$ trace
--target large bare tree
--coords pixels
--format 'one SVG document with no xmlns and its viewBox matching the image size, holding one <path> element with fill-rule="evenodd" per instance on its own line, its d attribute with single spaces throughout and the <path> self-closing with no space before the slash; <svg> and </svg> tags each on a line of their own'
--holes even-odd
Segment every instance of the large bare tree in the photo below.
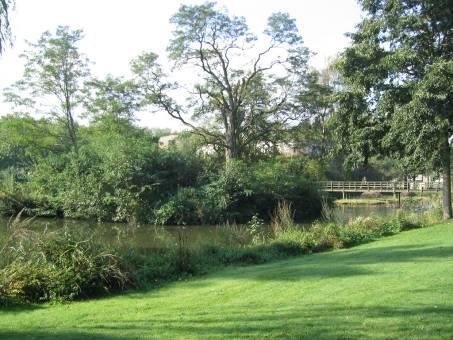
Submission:
<svg viewBox="0 0 453 340">
<path fill-rule="evenodd" d="M 278 136 L 278 132 L 291 118 L 297 118 L 298 109 L 296 97 L 304 83 L 309 52 L 305 47 L 294 20 L 285 13 L 275 13 L 269 17 L 267 27 L 260 39 L 250 31 L 243 17 L 231 16 L 226 11 L 218 9 L 214 3 L 207 3 L 203 5 L 182 5 L 170 21 L 174 26 L 173 36 L 168 47 L 170 60 L 174 63 L 173 74 L 190 74 L 190 80 L 184 84 L 169 81 L 161 66 L 157 62 L 157 56 L 152 53 L 143 54 L 133 61 L 132 67 L 145 94 L 145 102 L 164 110 L 174 118 L 191 127 L 194 132 L 200 134 L 209 142 L 225 150 L 226 160 L 240 158 L 250 145 L 259 143 Z M 190 86 L 188 101 L 176 100 L 175 92 Z"/>
</svg>

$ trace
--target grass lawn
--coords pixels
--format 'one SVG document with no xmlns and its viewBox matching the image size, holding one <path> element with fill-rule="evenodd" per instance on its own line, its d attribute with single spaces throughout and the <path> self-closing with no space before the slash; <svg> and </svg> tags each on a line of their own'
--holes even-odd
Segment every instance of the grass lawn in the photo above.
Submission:
<svg viewBox="0 0 453 340">
<path fill-rule="evenodd" d="M 453 220 L 423 229 L 409 231 L 368 244 L 349 249 L 300 257 L 259 266 L 227 268 L 214 274 L 184 282 L 177 282 L 160 289 L 76 303 L 25 307 L 0 311 L 0 338 L 85 338 L 109 339 L 132 338 L 261 338 L 265 337 L 320 338 L 443 338 L 453 338 Z"/>
</svg>

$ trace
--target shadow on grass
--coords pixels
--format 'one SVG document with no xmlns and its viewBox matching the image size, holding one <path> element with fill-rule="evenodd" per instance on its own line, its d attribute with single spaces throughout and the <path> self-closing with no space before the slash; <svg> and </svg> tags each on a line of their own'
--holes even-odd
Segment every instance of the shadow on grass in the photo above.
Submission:
<svg viewBox="0 0 453 340">
<path fill-rule="evenodd" d="M 184 316 L 179 315 L 172 318 L 155 317 L 151 320 L 126 320 L 110 325 L 103 325 L 102 329 L 108 329 L 112 331 L 129 330 L 132 336 L 141 334 L 148 336 L 158 336 L 163 332 L 170 335 L 201 338 L 209 338 L 213 337 L 230 338 L 255 337 L 264 336 L 279 337 L 283 336 L 294 337 L 327 338 L 332 339 L 336 338 L 393 337 L 442 337 L 453 335 L 453 325 L 450 321 L 453 315 L 453 308 L 436 308 L 430 307 L 408 308 L 372 307 L 365 308 L 357 307 L 334 306 L 327 304 L 326 305 L 310 306 L 298 309 L 263 310 L 255 311 L 253 307 L 238 309 L 227 309 L 222 313 L 212 316 L 203 313 Z M 92 331 L 99 332 L 99 327 L 94 326 Z"/>
<path fill-rule="evenodd" d="M 358 275 L 366 275 L 378 273 L 372 269 L 363 267 L 366 265 L 375 265 L 388 263 L 427 262 L 433 262 L 453 256 L 453 247 L 423 247 L 423 245 L 412 246 L 394 246 L 365 249 L 352 249 L 335 252 L 330 252 L 317 254 L 297 259 L 284 260 L 285 265 L 279 267 L 278 262 L 262 265 L 243 271 L 242 275 L 237 275 L 233 272 L 228 270 L 218 272 L 216 276 L 244 278 L 249 279 L 252 275 L 257 279 L 283 281 L 289 280 L 294 281 L 309 277 L 325 278 L 357 276 Z"/>
<path fill-rule="evenodd" d="M 258 265 L 246 266 L 222 267 L 217 268 L 211 272 L 212 276 L 207 276 L 207 280 L 203 280 L 203 276 L 198 276 L 184 280 L 186 285 L 196 288 L 211 285 L 210 278 L 222 278 L 244 280 L 285 281 L 298 281 L 307 278 L 339 278 L 378 274 L 379 268 L 365 268 L 366 265 L 375 265 L 388 263 L 423 262 L 433 262 L 453 256 L 453 247 L 433 247 L 429 245 L 412 245 L 392 246 L 367 249 L 354 248 L 333 252 L 327 252 L 297 257 Z M 146 294 L 146 298 L 152 298 L 152 293 L 160 290 L 155 288 L 129 292 L 128 297 L 140 299 Z M 173 286 L 179 282 L 172 282 L 163 286 L 164 289 Z"/>
<path fill-rule="evenodd" d="M 380 306 L 352 307 L 328 304 L 308 305 L 297 308 L 260 309 L 253 306 L 245 307 L 227 308 L 221 313 L 210 314 L 203 312 L 187 314 L 181 313 L 173 315 L 159 315 L 153 314 L 148 318 L 133 320 L 116 320 L 113 315 L 111 321 L 100 324 L 79 325 L 80 329 L 59 331 L 58 330 L 37 328 L 29 331 L 16 331 L 0 330 L 0 338 L 9 339 L 29 338 L 38 339 L 50 338 L 61 339 L 86 339 L 157 338 L 161 337 L 170 338 L 209 338 L 278 337 L 329 339 L 350 338 L 449 338 L 453 332 L 453 325 L 450 321 L 453 316 L 453 307 L 418 306 L 413 308 Z"/>
<path fill-rule="evenodd" d="M 98 333 L 81 332 L 73 331 L 47 331 L 43 330 L 27 331 L 8 331 L 0 330 L 0 339 L 67 339 L 97 339 L 104 340 L 110 339 L 114 340 L 119 339 L 124 339 L 124 337 L 111 335 L 106 335 Z"/>
<path fill-rule="evenodd" d="M 0 318 L 2 314 L 2 313 L 15 314 L 36 310 L 44 308 L 44 306 L 43 305 L 35 304 L 11 304 L 13 305 L 1 306 L 0 304 Z"/>
</svg>

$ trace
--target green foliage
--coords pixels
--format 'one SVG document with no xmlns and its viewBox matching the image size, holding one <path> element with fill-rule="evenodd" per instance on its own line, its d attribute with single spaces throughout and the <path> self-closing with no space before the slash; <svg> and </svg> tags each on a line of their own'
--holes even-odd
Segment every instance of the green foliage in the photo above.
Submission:
<svg viewBox="0 0 453 340">
<path fill-rule="evenodd" d="M 247 224 L 246 227 L 252 238 L 252 242 L 256 244 L 260 243 L 265 241 L 267 235 L 266 230 L 266 228 L 263 220 L 256 215 L 253 215 L 251 219 Z"/>
<path fill-rule="evenodd" d="M 367 166 L 370 156 L 386 154 L 398 159 L 407 174 L 416 174 L 431 170 L 442 173 L 444 177 L 444 218 L 451 218 L 450 151 L 449 139 L 453 133 L 452 95 L 453 91 L 452 77 L 453 73 L 451 34 L 451 5 L 449 1 L 377 0 L 359 1 L 366 14 L 354 33 L 350 35 L 353 43 L 343 54 L 337 66 L 346 84 L 337 96 L 339 107 L 336 117 L 338 144 L 348 156 L 348 164 L 356 166 L 363 162 Z"/>
<path fill-rule="evenodd" d="M 62 150 L 61 140 L 57 137 L 60 128 L 58 125 L 52 124 L 46 119 L 34 119 L 27 115 L 20 116 L 18 115 L 8 115 L 0 117 L 0 170 L 10 167 L 14 167 L 16 169 L 20 169 L 30 165 L 41 157 L 44 157 L 51 152 L 56 152 Z"/>
<path fill-rule="evenodd" d="M 203 213 L 199 204 L 200 200 L 197 190 L 193 188 L 180 188 L 177 192 L 171 199 L 156 210 L 154 222 L 157 224 L 194 224 L 199 223 L 203 217 Z"/>
<path fill-rule="evenodd" d="M 305 174 L 307 165 L 302 158 L 278 158 L 268 161 L 260 161 L 250 167 L 255 175 L 255 179 L 252 184 L 251 189 L 254 194 L 253 197 L 256 211 L 264 218 L 268 218 L 279 202 L 284 200 L 290 203 L 295 211 L 295 219 L 298 221 L 319 215 L 321 208 L 321 202 L 320 195 L 314 183 L 308 178 L 300 174 Z"/>
<path fill-rule="evenodd" d="M 75 120 L 75 109 L 82 102 L 83 94 L 83 82 L 89 77 L 88 61 L 79 51 L 77 46 L 82 37 L 82 30 L 72 30 L 65 26 L 59 26 L 54 33 L 44 32 L 36 43 L 28 43 L 30 48 L 20 56 L 25 59 L 25 65 L 23 78 L 5 90 L 5 99 L 22 112 L 28 113 L 35 112 L 51 117 L 60 122 L 63 132 L 60 136 L 64 141 L 64 146 L 78 154 L 78 126 Z"/>
<path fill-rule="evenodd" d="M 133 286 L 133 282 L 130 273 L 126 271 L 122 259 L 114 254 L 103 244 L 94 240 L 92 236 L 84 234 L 79 231 L 62 230 L 51 232 L 37 232 L 32 229 L 28 228 L 29 221 L 20 221 L 20 215 L 8 226 L 8 232 L 0 247 L 0 304 L 31 302 L 39 302 L 53 300 L 72 300 L 76 298 L 84 298 L 99 295 Z"/>
<path fill-rule="evenodd" d="M 307 79 L 305 88 L 301 90 L 297 97 L 296 103 L 299 113 L 299 124 L 290 131 L 290 140 L 297 149 L 302 151 L 306 154 L 315 159 L 324 161 L 331 158 L 334 147 L 334 142 L 332 136 L 332 118 L 334 110 L 334 84 L 336 75 L 333 73 L 333 69 L 330 67 L 320 72 L 313 70 L 307 74 Z"/>
<path fill-rule="evenodd" d="M 112 130 L 107 126 L 97 124 L 80 130 L 81 141 L 83 141 L 77 158 L 64 150 L 51 149 L 41 154 L 34 153 L 29 162 L 24 162 L 20 153 L 14 168 L 3 169 L 2 204 L 6 213 L 16 213 L 25 206 L 29 213 L 47 216 L 62 216 L 74 218 L 93 218 L 101 220 L 128 221 L 132 220 L 147 221 L 151 220 L 154 209 L 159 206 L 181 186 L 194 185 L 200 172 L 202 162 L 199 158 L 173 150 L 159 150 L 156 138 L 143 129 L 125 125 L 119 130 Z M 8 137 L 3 143 L 10 143 L 13 137 Z M 49 128 L 54 126 L 48 122 Z M 13 118 L 19 121 L 23 118 Z"/>
<path fill-rule="evenodd" d="M 253 164 L 247 164 L 241 161 L 231 161 L 216 174 L 211 174 L 211 181 L 197 188 L 180 188 L 177 193 L 156 211 L 156 224 L 212 224 L 233 221 L 244 223 L 250 220 L 255 214 L 259 219 L 269 220 L 271 214 L 281 200 L 286 200 L 292 204 L 296 211 L 295 218 L 299 220 L 318 215 L 320 211 L 320 199 L 319 194 L 312 182 L 304 178 L 304 162 L 300 161 L 280 158 L 263 161 Z"/>
<path fill-rule="evenodd" d="M 81 127 L 78 134 L 80 143 L 78 158 L 69 150 L 59 147 L 59 138 L 52 137 L 52 131 L 59 130 L 59 124 L 46 120 L 38 120 L 25 116 L 6 116 L 0 120 L 0 132 L 5 137 L 0 143 L 0 152 L 4 150 L 0 172 L 2 178 L 0 204 L 3 213 L 13 214 L 25 208 L 28 214 L 77 218 L 90 218 L 102 221 L 125 221 L 153 222 L 159 224 L 213 224 L 229 221 L 246 222 L 256 214 L 261 218 L 267 220 L 279 201 L 286 200 L 292 203 L 296 209 L 296 220 L 319 214 L 319 195 L 311 180 L 316 180 L 322 165 L 314 160 L 278 158 L 249 163 L 242 161 L 230 161 L 225 165 L 216 158 L 197 153 L 198 143 L 183 135 L 183 143 L 167 149 L 159 149 L 156 137 L 144 129 L 138 128 L 126 121 L 107 121 L 103 119 L 86 127 Z M 21 131 L 33 133 L 30 137 L 21 137 Z"/>
<path fill-rule="evenodd" d="M 107 76 L 105 80 L 100 80 L 96 79 L 89 82 L 87 91 L 89 96 L 83 100 L 92 122 L 104 125 L 112 129 L 120 129 L 125 126 L 130 126 L 135 120 L 134 114 L 139 108 L 140 99 L 139 90 L 135 84 L 129 80 L 125 80 L 111 76 Z"/>
</svg>

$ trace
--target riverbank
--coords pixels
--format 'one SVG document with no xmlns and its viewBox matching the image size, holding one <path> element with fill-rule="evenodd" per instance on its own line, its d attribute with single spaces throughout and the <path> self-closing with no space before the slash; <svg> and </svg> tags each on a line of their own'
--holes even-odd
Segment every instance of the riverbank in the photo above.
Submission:
<svg viewBox="0 0 453 340">
<path fill-rule="evenodd" d="M 49 233 L 46 229 L 40 232 L 30 229 L 30 219 L 22 220 L 19 215 L 8 228 L 0 243 L 0 306 L 51 301 L 65 301 L 99 297 L 108 294 L 159 286 L 166 283 L 219 270 L 224 266 L 260 264 L 301 255 L 349 247 L 368 242 L 406 230 L 423 227 L 440 218 L 437 210 L 421 213 L 411 213 L 399 211 L 397 215 L 389 217 L 368 216 L 351 219 L 346 222 L 316 222 L 308 226 L 294 224 L 292 211 L 289 204 L 280 204 L 270 229 L 256 216 L 246 226 L 228 225 L 220 226 L 221 238 L 214 243 L 193 246 L 181 229 L 176 240 L 168 236 L 168 232 L 162 228 L 154 229 L 153 236 L 158 242 L 151 243 L 145 248 L 134 248 L 128 241 L 128 234 L 120 235 L 117 244 L 109 244 L 94 234 L 78 228 L 62 228 Z"/>
<path fill-rule="evenodd" d="M 118 339 L 123 338 L 245 338 L 279 337 L 340 338 L 447 338 L 453 333 L 451 321 L 453 314 L 453 284 L 450 279 L 453 275 L 453 224 L 451 220 L 429 227 L 410 231 L 358 247 L 291 259 L 252 267 L 232 267 L 204 277 L 170 284 L 163 288 L 97 300 L 53 305 L 37 305 L 0 311 L 0 337 L 12 339 L 28 337 L 69 339 L 76 338 Z"/>
</svg>

